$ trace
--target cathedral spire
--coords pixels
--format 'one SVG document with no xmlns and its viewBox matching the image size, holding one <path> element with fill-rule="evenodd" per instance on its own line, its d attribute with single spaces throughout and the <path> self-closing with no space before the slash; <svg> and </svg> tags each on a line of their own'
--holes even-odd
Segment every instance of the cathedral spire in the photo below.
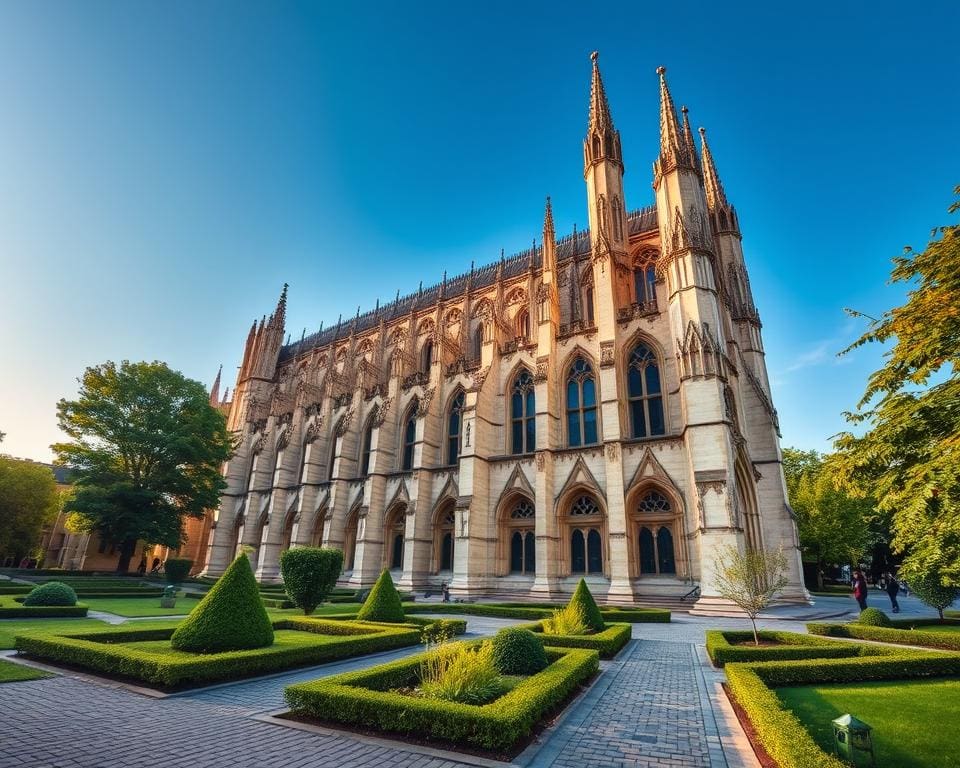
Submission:
<svg viewBox="0 0 960 768">
<path fill-rule="evenodd" d="M 660 79 L 660 134 L 661 138 L 660 147 L 661 159 L 665 161 L 670 158 L 676 158 L 680 153 L 681 146 L 680 135 L 675 106 L 665 77 L 666 67 L 660 66 L 656 71 Z"/>
<path fill-rule="evenodd" d="M 543 230 L 543 240 L 545 244 L 549 240 L 555 240 L 555 233 L 552 210 L 551 198 L 547 195 L 546 199 Z"/>
<path fill-rule="evenodd" d="M 705 128 L 700 127 L 699 132 L 701 137 L 704 184 L 708 206 L 712 212 L 719 207 L 729 205 L 721 182 L 707 141 Z"/>
<path fill-rule="evenodd" d="M 209 404 L 214 407 L 218 406 L 220 402 L 219 397 L 219 392 L 221 380 L 222 368 L 222 364 L 221 364 L 210 391 L 209 398 Z"/>
<path fill-rule="evenodd" d="M 619 165 L 622 173 L 622 157 L 619 134 L 615 129 L 598 64 L 598 51 L 591 53 L 592 67 L 591 92 L 587 131 L 584 143 L 585 176 L 590 167 L 603 160 L 609 160 Z"/>
<path fill-rule="evenodd" d="M 552 282 L 555 278 L 557 268 L 556 259 L 556 243 L 551 201 L 550 195 L 546 199 L 543 229 L 543 239 L 542 250 L 543 254 L 542 265 L 545 276 L 543 280 Z"/>
<path fill-rule="evenodd" d="M 279 326 L 283 327 L 285 320 L 285 315 L 287 299 L 288 284 L 284 283 L 280 297 L 273 318 Z"/>
<path fill-rule="evenodd" d="M 605 92 L 598 64 L 598 51 L 591 52 L 592 67 L 591 98 L 588 125 L 588 134 L 598 132 L 602 133 L 608 130 L 613 130 L 613 122 Z"/>
<path fill-rule="evenodd" d="M 692 165 L 699 170 L 700 165 L 699 159 L 694 139 L 688 114 L 689 110 L 685 105 L 681 109 L 682 115 L 684 147 Z"/>
</svg>

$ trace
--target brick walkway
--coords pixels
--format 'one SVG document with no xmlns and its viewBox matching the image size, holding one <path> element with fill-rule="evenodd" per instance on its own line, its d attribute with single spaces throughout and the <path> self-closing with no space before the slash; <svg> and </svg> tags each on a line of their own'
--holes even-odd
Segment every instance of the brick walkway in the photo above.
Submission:
<svg viewBox="0 0 960 768">
<path fill-rule="evenodd" d="M 443 768 L 478 764 L 468 756 L 449 759 L 339 733 L 328 735 L 282 727 L 253 718 L 281 707 L 284 685 L 394 659 L 419 650 L 415 647 L 247 682 L 185 693 L 163 699 L 153 699 L 122 688 L 93 683 L 68 675 L 44 680 L 0 685 L 0 768 L 97 768 L 120 765 L 136 768 L 302 768 L 380 766 Z M 514 764 L 538 768 L 597 768 L 691 766 L 734 768 L 753 765 L 727 744 L 736 735 L 717 723 L 714 711 L 719 705 L 711 689 L 717 678 L 702 667 L 703 628 L 719 623 L 679 615 L 676 626 L 634 625 L 634 640 L 617 661 L 606 664 L 598 681 L 543 744 L 527 750 Z M 470 633 L 489 633 L 513 621 L 470 618 Z M 743 623 L 727 620 L 720 623 L 743 627 Z M 663 639 L 645 639 L 648 632 Z"/>
</svg>

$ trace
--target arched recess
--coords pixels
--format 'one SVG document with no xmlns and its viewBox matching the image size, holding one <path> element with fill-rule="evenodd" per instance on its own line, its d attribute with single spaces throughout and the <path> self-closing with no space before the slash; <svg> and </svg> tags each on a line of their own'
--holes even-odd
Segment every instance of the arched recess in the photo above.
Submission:
<svg viewBox="0 0 960 768">
<path fill-rule="evenodd" d="M 465 407 L 465 391 L 458 386 L 449 399 L 445 411 L 445 438 L 444 455 L 447 465 L 457 465 L 459 457 L 461 444 L 461 436 L 463 425 L 463 414 Z"/>
<path fill-rule="evenodd" d="M 588 266 L 581 275 L 582 304 L 583 310 L 583 322 L 586 327 L 594 327 L 596 318 L 595 305 L 595 289 L 593 269 L 592 266 Z"/>
<path fill-rule="evenodd" d="M 609 559 L 607 514 L 601 495 L 585 485 L 577 483 L 565 491 L 558 502 L 557 509 L 561 532 L 561 575 L 582 575 L 607 576 Z"/>
<path fill-rule="evenodd" d="M 624 432 L 634 438 L 664 436 L 668 431 L 668 407 L 666 395 L 664 356 L 658 343 L 651 337 L 641 332 L 636 332 L 621 350 L 622 360 L 620 383 Z"/>
<path fill-rule="evenodd" d="M 653 480 L 641 480 L 632 487 L 626 496 L 628 529 L 627 534 L 629 553 L 628 564 L 631 578 L 685 578 L 689 572 L 685 535 L 683 502 L 676 490 L 667 484 Z"/>
<path fill-rule="evenodd" d="M 500 503 L 497 515 L 497 574 L 501 576 L 534 576 L 536 571 L 536 557 L 535 506 L 532 497 L 516 491 L 506 494 Z"/>
<path fill-rule="evenodd" d="M 368 418 L 364 426 L 360 443 L 360 453 L 358 459 L 358 477 L 365 478 L 369 474 L 372 437 L 377 410 L 375 409 Z"/>
<path fill-rule="evenodd" d="M 416 424 L 419 401 L 415 397 L 405 411 L 400 426 L 400 444 L 398 453 L 401 471 L 411 471 L 413 467 L 416 438 Z"/>
<path fill-rule="evenodd" d="M 342 547 L 343 555 L 343 572 L 352 572 L 355 566 L 356 550 L 356 544 L 360 509 L 358 505 L 352 509 L 348 514 L 345 524 Z M 320 522 L 321 532 L 323 523 Z M 317 516 L 321 520 L 324 518 Z"/>
<path fill-rule="evenodd" d="M 435 574 L 443 574 L 452 572 L 454 561 L 455 537 L 455 501 L 447 500 L 438 505 L 433 518 L 433 547 L 431 572 Z"/>
<path fill-rule="evenodd" d="M 736 486 L 734 500 L 734 513 L 735 518 L 731 523 L 736 527 L 742 527 L 744 531 L 747 545 L 755 550 L 762 550 L 764 546 L 759 511 L 752 474 L 748 469 L 748 462 L 740 450 L 735 461 L 735 474 Z"/>
<path fill-rule="evenodd" d="M 313 526 L 310 537 L 310 545 L 314 547 L 319 547 L 323 544 L 326 520 L 329 510 L 326 504 L 319 506 L 314 516 Z"/>
<path fill-rule="evenodd" d="M 384 543 L 383 552 L 383 567 L 392 571 L 402 570 L 403 565 L 405 542 L 405 527 L 407 506 L 401 502 L 393 505 L 385 516 L 383 539 Z"/>
</svg>

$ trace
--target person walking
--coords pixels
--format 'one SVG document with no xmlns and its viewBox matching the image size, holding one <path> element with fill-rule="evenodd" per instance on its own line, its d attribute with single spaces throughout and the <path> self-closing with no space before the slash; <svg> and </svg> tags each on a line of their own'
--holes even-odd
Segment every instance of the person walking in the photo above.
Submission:
<svg viewBox="0 0 960 768">
<path fill-rule="evenodd" d="M 886 575 L 886 590 L 892 605 L 892 613 L 900 613 L 900 608 L 898 603 L 897 596 L 900 590 L 900 586 L 893 574 L 888 572 Z"/>
<path fill-rule="evenodd" d="M 853 591 L 853 595 L 857 602 L 861 611 L 867 608 L 867 599 L 868 587 L 862 571 L 858 570 L 854 571 Z"/>
<path fill-rule="evenodd" d="M 141 576 L 145 575 L 147 567 L 147 557 L 145 551 L 141 557 L 137 570 L 138 574 Z"/>
</svg>

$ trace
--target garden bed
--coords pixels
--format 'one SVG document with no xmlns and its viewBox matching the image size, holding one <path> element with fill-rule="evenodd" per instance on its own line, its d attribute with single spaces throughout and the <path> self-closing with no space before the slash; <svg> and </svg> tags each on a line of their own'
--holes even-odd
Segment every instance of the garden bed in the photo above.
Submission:
<svg viewBox="0 0 960 768">
<path fill-rule="evenodd" d="M 88 610 L 88 605 L 81 603 L 71 606 L 26 606 L 12 600 L 0 599 L 0 619 L 37 618 L 78 617 L 86 617 Z"/>
<path fill-rule="evenodd" d="M 797 633 L 762 630 L 757 633 L 762 641 L 759 647 L 753 644 L 753 633 L 749 631 L 727 631 L 711 630 L 706 632 L 706 650 L 714 665 L 720 667 L 732 662 L 775 661 L 821 658 L 842 658 L 883 653 L 883 649 L 870 649 L 860 644 L 850 643 Z"/>
<path fill-rule="evenodd" d="M 593 650 L 547 648 L 549 667 L 517 682 L 511 690 L 488 704 L 472 705 L 405 695 L 397 691 L 418 684 L 421 665 L 428 655 L 422 654 L 388 664 L 286 687 L 285 695 L 292 718 L 309 722 L 334 723 L 361 728 L 366 732 L 394 735 L 423 742 L 430 741 L 455 749 L 485 750 L 482 754 L 496 758 L 511 757 L 550 716 L 561 708 L 599 668 L 599 654 Z"/>
<path fill-rule="evenodd" d="M 805 626 L 811 634 L 832 637 L 851 638 L 956 651 L 960 651 L 960 633 L 953 628 L 960 628 L 960 622 L 951 619 L 941 622 L 937 619 L 899 620 L 891 627 L 881 627 L 854 623 L 844 624 L 809 623 Z M 916 630 L 909 627 L 921 627 Z"/>
<path fill-rule="evenodd" d="M 877 655 L 846 659 L 821 659 L 727 664 L 726 671 L 730 695 L 747 715 L 758 743 L 781 768 L 844 768 L 845 764 L 819 744 L 803 721 L 781 697 L 780 689 L 789 700 L 789 689 L 843 683 L 926 681 L 960 675 L 960 654 L 910 651 L 896 649 Z M 914 722 L 908 717 L 912 702 L 905 696 L 895 705 L 901 719 L 900 727 L 930 728 L 952 715 L 948 712 L 932 721 Z M 873 736 L 878 747 L 889 737 L 878 729 Z M 865 710 L 851 713 L 873 725 L 880 725 L 880 720 L 872 724 Z M 904 766 L 898 762 L 887 762 L 886 766 Z M 900 734 L 890 736 L 895 742 Z M 842 713 L 830 716 L 827 722 Z M 887 686 L 896 692 L 897 686 Z M 950 755 L 957 754 L 954 746 Z"/>
<path fill-rule="evenodd" d="M 478 603 L 423 603 L 408 605 L 404 603 L 404 608 L 407 613 L 446 613 L 532 620 L 550 618 L 555 611 L 564 605 L 523 603 L 514 604 Z M 653 608 L 605 608 L 601 606 L 599 611 L 606 622 L 653 623 L 669 623 L 671 619 L 670 610 Z"/>
<path fill-rule="evenodd" d="M 288 669 L 333 661 L 417 644 L 420 640 L 420 628 L 410 625 L 391 625 L 309 619 L 286 619 L 273 622 L 276 640 L 272 646 L 256 649 L 204 654 L 178 651 L 171 648 L 169 641 L 175 628 L 123 630 L 74 634 L 19 635 L 15 638 L 16 650 L 32 657 L 115 678 L 134 681 L 164 690 L 172 690 L 284 671 Z"/>
<path fill-rule="evenodd" d="M 536 633 L 542 638 L 545 645 L 553 647 L 576 648 L 597 650 L 601 658 L 608 659 L 613 658 L 630 641 L 632 634 L 632 628 L 631 624 L 615 623 L 607 624 L 602 631 L 590 634 L 574 635 L 561 635 L 543 634 L 543 623 L 522 626 Z"/>
</svg>

